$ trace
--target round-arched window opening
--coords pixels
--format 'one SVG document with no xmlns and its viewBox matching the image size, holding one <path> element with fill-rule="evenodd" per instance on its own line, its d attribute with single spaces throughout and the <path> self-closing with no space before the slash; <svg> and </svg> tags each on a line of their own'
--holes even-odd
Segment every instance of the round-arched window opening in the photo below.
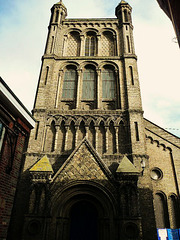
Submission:
<svg viewBox="0 0 180 240">
<path fill-rule="evenodd" d="M 150 174 L 152 179 L 156 181 L 162 179 L 163 175 L 163 171 L 162 173 L 161 169 L 157 168 L 154 168 L 152 169 Z"/>
<path fill-rule="evenodd" d="M 139 235 L 139 230 L 138 226 L 134 223 L 130 222 L 128 223 L 126 223 L 124 227 L 124 232 L 127 237 L 131 239 L 137 238 Z"/>
<path fill-rule="evenodd" d="M 36 220 L 33 220 L 29 222 L 28 227 L 28 231 L 30 235 L 36 235 L 40 233 L 41 229 L 41 223 L 40 222 Z"/>
</svg>

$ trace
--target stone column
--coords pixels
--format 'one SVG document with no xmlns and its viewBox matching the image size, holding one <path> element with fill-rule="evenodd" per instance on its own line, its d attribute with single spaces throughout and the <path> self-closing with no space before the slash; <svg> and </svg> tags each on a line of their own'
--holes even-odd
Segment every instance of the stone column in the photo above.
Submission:
<svg viewBox="0 0 180 240">
<path fill-rule="evenodd" d="M 69 148 L 67 148 L 68 144 L 68 136 L 69 126 L 65 126 L 65 132 L 66 130 L 65 139 L 65 144 L 64 149 L 65 151 Z"/>
<path fill-rule="evenodd" d="M 101 56 L 101 35 L 97 35 L 97 52 L 96 56 Z"/>
<path fill-rule="evenodd" d="M 105 128 L 105 151 L 106 153 L 110 152 L 109 141 L 108 142 L 109 132 L 109 128 L 107 125 Z"/>
<path fill-rule="evenodd" d="M 79 133 L 78 135 L 79 127 L 80 126 L 75 126 L 75 147 L 77 147 L 78 143 L 78 137 Z"/>
<path fill-rule="evenodd" d="M 56 132 L 55 135 L 55 143 L 54 150 L 57 151 L 58 151 L 58 150 L 59 140 L 58 142 L 59 138 L 58 140 L 59 136 L 59 133 L 60 127 L 61 126 L 57 125 L 55 127 Z"/>
<path fill-rule="evenodd" d="M 49 125 L 45 125 L 44 128 L 43 140 L 42 143 L 43 143 L 42 146 L 42 151 L 45 151 L 46 138 Z"/>
<path fill-rule="evenodd" d="M 67 44 L 68 36 L 66 35 L 64 35 L 64 40 L 62 52 L 62 56 L 66 56 L 67 52 Z"/>
<path fill-rule="evenodd" d="M 118 140 L 119 128 L 117 125 L 115 128 L 115 133 L 116 147 L 116 152 L 119 153 L 119 144 Z"/>
<path fill-rule="evenodd" d="M 86 133 L 86 137 L 88 140 L 89 130 L 89 126 L 85 126 Z"/>
<path fill-rule="evenodd" d="M 102 107 L 102 86 L 101 73 L 101 69 L 97 69 L 96 72 L 97 70 L 97 109 L 103 108 Z"/>
<path fill-rule="evenodd" d="M 77 86 L 77 90 L 76 103 L 76 108 L 79 108 L 80 106 L 81 97 L 82 91 L 82 71 L 80 68 L 77 72 L 78 76 Z"/>
<path fill-rule="evenodd" d="M 62 78 L 63 70 L 60 70 L 58 75 L 57 88 L 56 95 L 55 104 L 55 108 L 59 107 L 58 106 L 59 100 L 63 99 L 62 98 L 62 94 L 63 84 Z"/>
<path fill-rule="evenodd" d="M 113 39 L 114 51 L 114 56 L 117 56 L 117 42 L 116 35 L 113 35 Z"/>
<path fill-rule="evenodd" d="M 80 49 L 80 56 L 85 56 L 85 36 L 84 35 L 80 35 L 81 42 Z"/>
<path fill-rule="evenodd" d="M 98 152 L 99 143 L 98 139 L 99 137 L 99 133 L 98 135 L 99 131 L 99 126 L 95 126 L 95 148 Z"/>
</svg>

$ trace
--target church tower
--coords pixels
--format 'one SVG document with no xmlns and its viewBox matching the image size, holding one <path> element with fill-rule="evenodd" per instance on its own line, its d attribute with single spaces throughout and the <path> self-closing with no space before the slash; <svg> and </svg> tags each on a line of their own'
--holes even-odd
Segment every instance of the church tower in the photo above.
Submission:
<svg viewBox="0 0 180 240">
<path fill-rule="evenodd" d="M 148 161 L 146 150 L 143 113 L 137 67 L 137 58 L 134 47 L 133 30 L 130 5 L 126 1 L 121 1 L 115 11 L 117 18 L 75 19 L 67 18 L 67 9 L 61 0 L 52 7 L 46 47 L 42 60 L 42 64 L 33 112 L 33 116 L 36 120 L 36 127 L 31 133 L 24 169 L 23 185 L 26 182 L 26 188 L 20 190 L 25 192 L 22 205 L 25 214 L 22 239 L 31 240 L 47 239 L 52 240 L 74 240 L 78 239 L 95 240 L 155 239 L 155 226 L 152 202 L 151 184 L 147 177 Z M 145 209 L 143 202 L 148 201 Z"/>
</svg>

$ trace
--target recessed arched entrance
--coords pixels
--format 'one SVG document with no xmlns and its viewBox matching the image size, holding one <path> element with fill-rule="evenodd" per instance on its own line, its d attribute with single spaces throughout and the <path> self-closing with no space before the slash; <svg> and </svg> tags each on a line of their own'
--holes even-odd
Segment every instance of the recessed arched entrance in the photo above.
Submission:
<svg viewBox="0 0 180 240">
<path fill-rule="evenodd" d="M 97 240 L 98 238 L 98 215 L 96 207 L 91 203 L 87 201 L 79 201 L 72 206 L 70 213 L 70 240 Z"/>
<path fill-rule="evenodd" d="M 71 185 L 67 187 L 62 191 L 55 195 L 57 197 L 53 199 L 53 202 L 52 216 L 54 216 L 52 222 L 52 229 L 56 229 L 55 236 L 55 240 L 113 240 L 117 234 L 116 231 L 114 222 L 116 210 L 115 212 L 116 201 L 113 198 L 110 192 L 99 184 L 88 181 L 88 185 L 87 182 L 75 182 Z"/>
</svg>

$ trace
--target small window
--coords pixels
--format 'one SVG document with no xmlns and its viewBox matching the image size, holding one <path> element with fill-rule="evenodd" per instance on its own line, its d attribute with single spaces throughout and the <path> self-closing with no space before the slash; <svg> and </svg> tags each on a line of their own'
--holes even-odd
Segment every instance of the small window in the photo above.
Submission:
<svg viewBox="0 0 180 240">
<path fill-rule="evenodd" d="M 135 131 L 136 137 L 136 141 L 137 141 L 141 140 L 139 138 L 139 134 L 138 123 L 136 122 L 134 122 L 135 126 Z"/>
<path fill-rule="evenodd" d="M 133 70 L 132 66 L 129 66 L 130 74 L 131 80 L 131 84 L 134 85 L 134 79 Z"/>
<path fill-rule="evenodd" d="M 156 181 L 162 179 L 163 175 L 162 171 L 158 168 L 153 168 L 151 171 L 151 178 Z"/>
</svg>

